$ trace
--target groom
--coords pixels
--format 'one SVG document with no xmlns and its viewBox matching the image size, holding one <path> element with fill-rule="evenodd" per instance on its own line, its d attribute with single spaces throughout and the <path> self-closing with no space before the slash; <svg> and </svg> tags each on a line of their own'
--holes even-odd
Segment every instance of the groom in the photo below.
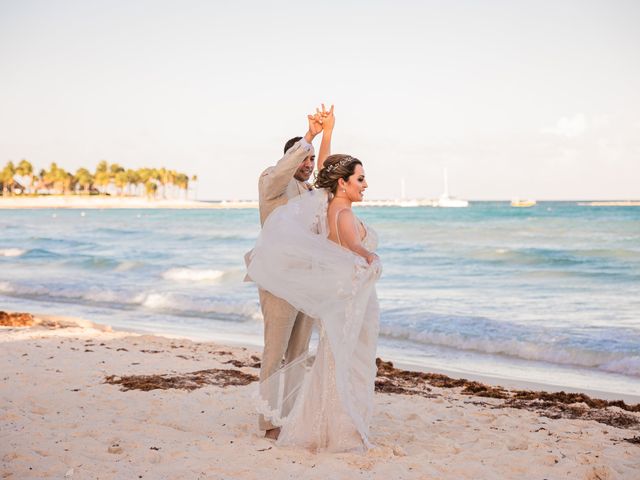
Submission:
<svg viewBox="0 0 640 480">
<path fill-rule="evenodd" d="M 319 133 L 323 132 L 318 164 L 321 165 L 330 152 L 331 137 L 334 123 L 333 106 L 330 111 L 325 111 L 323 104 L 322 111 L 318 110 L 316 114 L 308 116 L 308 130 L 304 136 L 292 138 L 285 144 L 284 155 L 275 165 L 264 170 L 259 179 L 259 207 L 261 226 L 273 210 L 312 188 L 308 181 L 314 169 L 315 153 L 312 142 Z M 264 348 L 261 362 L 260 381 L 264 380 L 281 368 L 283 357 L 285 365 L 307 351 L 312 330 L 312 320 L 287 302 L 265 290 L 259 289 L 260 304 L 264 319 Z M 280 430 L 261 415 L 259 419 L 259 428 L 264 431 L 267 438 L 277 439 Z"/>
</svg>

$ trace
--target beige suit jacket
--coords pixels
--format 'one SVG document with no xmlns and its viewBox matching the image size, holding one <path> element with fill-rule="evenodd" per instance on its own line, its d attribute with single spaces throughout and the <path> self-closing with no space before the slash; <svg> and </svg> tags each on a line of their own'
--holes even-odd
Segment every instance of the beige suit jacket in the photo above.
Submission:
<svg viewBox="0 0 640 480">
<path fill-rule="evenodd" d="M 308 183 L 299 181 L 293 177 L 301 163 L 307 156 L 313 154 L 313 146 L 302 139 L 294 144 L 275 165 L 264 170 L 259 179 L 259 208 L 261 225 L 263 225 L 270 213 L 279 206 L 286 204 L 289 199 L 294 198 L 311 189 L 311 187 Z"/>
</svg>

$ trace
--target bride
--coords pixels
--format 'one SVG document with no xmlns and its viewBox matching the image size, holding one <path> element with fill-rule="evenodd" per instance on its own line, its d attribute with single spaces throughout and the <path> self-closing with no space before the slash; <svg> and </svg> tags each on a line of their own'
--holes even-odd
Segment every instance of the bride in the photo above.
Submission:
<svg viewBox="0 0 640 480">
<path fill-rule="evenodd" d="M 366 450 L 372 446 L 368 437 L 373 405 L 374 384 L 376 373 L 375 355 L 379 325 L 379 308 L 374 285 L 381 273 L 381 265 L 376 253 L 377 237 L 374 231 L 356 217 L 352 210 L 352 203 L 361 201 L 367 184 L 362 163 L 356 158 L 346 155 L 331 155 L 324 160 L 315 182 L 316 189 L 288 202 L 271 213 L 264 225 L 255 247 L 249 254 L 248 275 L 260 287 L 285 300 L 318 321 L 319 341 L 315 356 L 304 355 L 291 362 L 260 383 L 257 400 L 259 412 L 281 428 L 277 444 L 284 446 L 300 446 L 312 450 L 341 451 Z"/>
</svg>

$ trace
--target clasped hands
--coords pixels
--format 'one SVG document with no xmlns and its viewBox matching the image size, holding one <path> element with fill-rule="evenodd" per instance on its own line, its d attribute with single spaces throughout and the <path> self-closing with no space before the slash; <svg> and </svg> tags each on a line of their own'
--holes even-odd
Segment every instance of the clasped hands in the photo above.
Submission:
<svg viewBox="0 0 640 480">
<path fill-rule="evenodd" d="M 321 104 L 321 109 L 316 107 L 316 113 L 307 115 L 309 126 L 308 131 L 312 138 L 323 131 L 323 135 L 331 135 L 335 123 L 334 108 L 332 104 L 329 110 L 326 109 L 324 104 Z"/>
</svg>

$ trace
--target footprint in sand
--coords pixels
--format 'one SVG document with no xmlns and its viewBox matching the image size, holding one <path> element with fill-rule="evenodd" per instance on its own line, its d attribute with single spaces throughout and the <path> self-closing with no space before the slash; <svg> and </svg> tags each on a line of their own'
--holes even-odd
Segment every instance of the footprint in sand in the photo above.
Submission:
<svg viewBox="0 0 640 480">
<path fill-rule="evenodd" d="M 123 448 L 118 444 L 120 443 L 112 443 L 108 448 L 108 453 L 115 454 L 119 454 L 123 453 Z"/>
<path fill-rule="evenodd" d="M 31 409 L 31 413 L 38 415 L 43 415 L 47 413 L 48 411 L 47 409 L 41 406 L 35 406 Z"/>
</svg>

